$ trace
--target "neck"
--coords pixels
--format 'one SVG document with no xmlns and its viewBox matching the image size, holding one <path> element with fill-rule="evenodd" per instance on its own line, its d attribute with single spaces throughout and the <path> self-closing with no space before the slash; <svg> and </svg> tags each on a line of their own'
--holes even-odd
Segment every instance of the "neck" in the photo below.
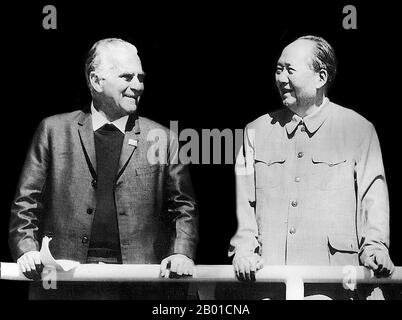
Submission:
<svg viewBox="0 0 402 320">
<path fill-rule="evenodd" d="M 124 114 L 119 113 L 121 112 L 117 112 L 108 106 L 110 106 L 110 105 L 101 101 L 97 99 L 93 99 L 93 103 L 96 110 L 101 114 L 110 122 L 112 122 L 124 116 Z"/>
<path fill-rule="evenodd" d="M 326 95 L 319 95 L 321 96 L 317 96 L 313 99 L 307 103 L 302 104 L 298 104 L 294 106 L 290 107 L 291 111 L 292 111 L 298 115 L 303 118 L 314 113 L 318 109 L 326 102 Z"/>
</svg>

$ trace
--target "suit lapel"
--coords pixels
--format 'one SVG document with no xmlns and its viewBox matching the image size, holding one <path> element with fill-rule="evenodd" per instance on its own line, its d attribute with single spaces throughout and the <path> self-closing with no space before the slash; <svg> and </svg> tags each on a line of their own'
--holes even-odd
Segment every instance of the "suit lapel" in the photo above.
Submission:
<svg viewBox="0 0 402 320">
<path fill-rule="evenodd" d="M 90 113 L 83 115 L 79 122 L 79 133 L 83 149 L 92 177 L 96 180 L 96 156 L 95 149 L 94 136 L 92 122 Z"/>
<path fill-rule="evenodd" d="M 138 134 L 140 133 L 139 122 L 138 118 L 134 117 L 130 117 L 126 126 L 126 130 L 120 156 L 119 163 L 117 179 L 120 177 L 127 165 L 134 152 L 137 148 L 138 138 Z"/>
</svg>

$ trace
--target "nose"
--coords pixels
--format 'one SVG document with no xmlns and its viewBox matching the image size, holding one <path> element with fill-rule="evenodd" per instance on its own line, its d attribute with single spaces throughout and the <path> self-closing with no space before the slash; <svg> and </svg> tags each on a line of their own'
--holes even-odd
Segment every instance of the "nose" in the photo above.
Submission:
<svg viewBox="0 0 402 320">
<path fill-rule="evenodd" d="M 134 76 L 131 81 L 129 87 L 130 85 L 130 89 L 137 94 L 142 94 L 140 93 L 144 90 L 144 86 L 143 82 L 139 81 L 139 80 L 137 76 Z"/>
<path fill-rule="evenodd" d="M 276 79 L 277 83 L 284 84 L 286 84 L 288 82 L 288 78 L 285 70 L 283 71 L 278 74 L 276 74 Z"/>
</svg>

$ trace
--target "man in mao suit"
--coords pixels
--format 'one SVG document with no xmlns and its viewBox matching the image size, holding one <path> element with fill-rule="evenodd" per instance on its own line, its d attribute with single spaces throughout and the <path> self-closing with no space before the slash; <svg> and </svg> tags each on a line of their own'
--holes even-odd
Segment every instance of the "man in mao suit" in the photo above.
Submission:
<svg viewBox="0 0 402 320">
<path fill-rule="evenodd" d="M 67 259 L 88 263 L 161 264 L 161 275 L 166 277 L 171 272 L 180 275 L 191 275 L 194 267 L 193 261 L 198 240 L 198 215 L 188 168 L 177 161 L 178 139 L 167 129 L 153 121 L 138 116 L 137 106 L 144 88 L 144 74 L 136 47 L 118 38 L 99 40 L 90 50 L 86 64 L 87 81 L 93 97 L 90 114 L 79 111 L 53 116 L 43 120 L 36 132 L 25 162 L 11 210 L 9 241 L 12 254 L 27 277 L 38 278 L 41 264 L 39 252 L 41 239 L 46 235 L 52 238 L 50 249 L 56 259 Z M 78 284 L 58 283 L 58 290 L 44 290 L 39 282 L 31 286 L 31 298 L 75 298 L 90 299 L 106 298 L 110 299 L 139 298 L 170 298 L 168 291 L 147 285 L 142 287 L 119 284 Z M 150 139 L 155 131 L 166 135 L 165 149 L 157 151 L 165 157 L 149 152 L 154 142 Z"/>
<path fill-rule="evenodd" d="M 243 147 L 239 155 L 236 168 L 238 229 L 231 241 L 230 255 L 234 255 L 233 264 L 239 279 L 252 280 L 255 276 L 255 272 L 265 264 L 270 265 L 363 265 L 374 270 L 379 275 L 388 276 L 394 268 L 388 252 L 389 240 L 389 209 L 387 189 L 379 142 L 373 125 L 355 112 L 331 102 L 326 95 L 336 73 L 336 60 L 333 48 L 324 39 L 313 36 L 304 36 L 285 47 L 278 61 L 275 78 L 284 108 L 256 119 L 246 127 Z M 346 297 L 342 289 L 325 291 L 325 296 L 332 298 Z M 318 293 L 314 289 L 310 294 Z"/>
</svg>

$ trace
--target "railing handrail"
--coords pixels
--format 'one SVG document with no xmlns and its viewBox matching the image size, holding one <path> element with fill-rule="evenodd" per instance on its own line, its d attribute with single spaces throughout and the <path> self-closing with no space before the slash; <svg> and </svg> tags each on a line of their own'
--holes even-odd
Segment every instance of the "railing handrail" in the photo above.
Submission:
<svg viewBox="0 0 402 320">
<path fill-rule="evenodd" d="M 285 282 L 289 279 L 296 278 L 301 278 L 303 282 L 314 283 L 324 283 L 341 282 L 347 277 L 352 277 L 358 283 L 402 283 L 402 267 L 396 267 L 393 273 L 390 277 L 379 278 L 374 275 L 373 271 L 361 266 L 304 266 L 277 265 L 273 266 L 266 266 L 256 273 L 256 281 L 261 282 Z M 160 267 L 158 264 L 81 264 L 72 270 L 67 272 L 57 272 L 57 281 L 149 281 L 164 281 L 165 279 L 159 277 Z M 226 282 L 237 281 L 233 269 L 232 265 L 196 265 L 193 277 L 189 277 L 169 280 L 188 281 Z M 0 262 L 0 279 L 7 280 L 28 280 L 21 272 L 17 263 L 6 263 Z"/>
<path fill-rule="evenodd" d="M 45 281 L 49 275 L 52 280 L 61 281 L 113 281 L 117 282 L 154 281 L 184 281 L 195 282 L 201 299 L 215 299 L 214 287 L 217 282 L 228 282 L 237 281 L 232 265 L 196 265 L 194 275 L 190 277 L 175 279 L 160 278 L 160 264 L 139 264 L 135 265 L 123 264 L 81 264 L 67 272 L 54 271 L 56 269 L 44 268 Z M 396 267 L 392 275 L 384 278 L 377 278 L 372 270 L 359 266 L 283 266 L 266 266 L 256 273 L 256 282 L 284 282 L 286 286 L 286 300 L 302 300 L 304 296 L 304 282 L 323 283 L 341 283 L 352 286 L 357 283 L 402 283 L 402 267 Z M 14 263 L 0 263 L 0 279 L 11 280 L 28 280 L 21 272 L 19 266 Z"/>
</svg>

